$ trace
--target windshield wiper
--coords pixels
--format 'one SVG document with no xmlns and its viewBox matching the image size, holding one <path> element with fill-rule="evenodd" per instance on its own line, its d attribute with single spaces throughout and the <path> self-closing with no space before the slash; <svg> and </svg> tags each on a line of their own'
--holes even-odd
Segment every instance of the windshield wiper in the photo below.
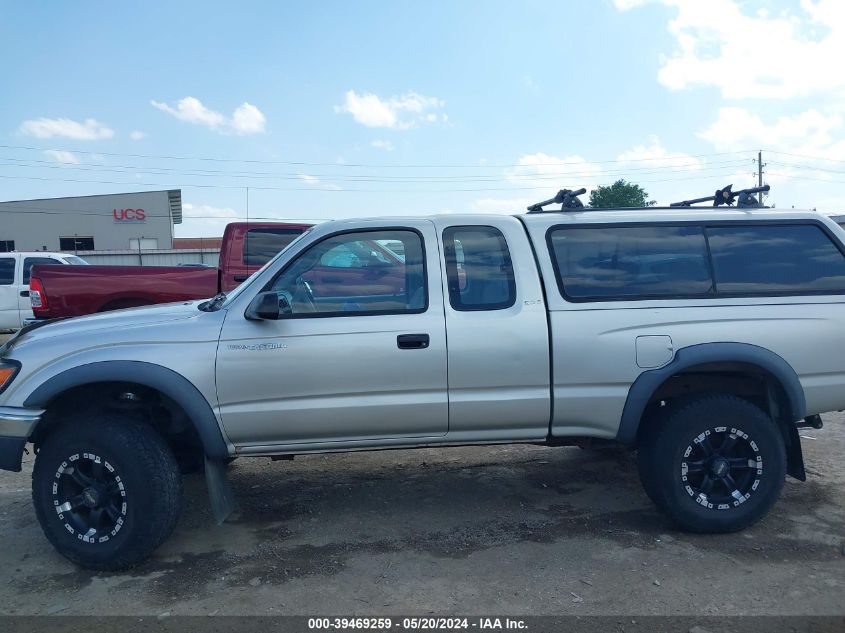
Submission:
<svg viewBox="0 0 845 633">
<path fill-rule="evenodd" d="M 200 304 L 198 307 L 199 310 L 207 312 L 212 312 L 220 309 L 225 301 L 227 297 L 226 293 L 220 292 L 212 298 Z"/>
</svg>

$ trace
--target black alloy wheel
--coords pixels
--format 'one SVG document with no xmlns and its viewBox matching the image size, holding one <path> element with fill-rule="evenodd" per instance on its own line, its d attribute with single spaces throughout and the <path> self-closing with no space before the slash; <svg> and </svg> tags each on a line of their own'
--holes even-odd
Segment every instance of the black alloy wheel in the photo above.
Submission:
<svg viewBox="0 0 845 633">
<path fill-rule="evenodd" d="M 125 522 L 128 508 L 126 487 L 114 466 L 101 456 L 93 453 L 77 453 L 69 456 L 58 466 L 52 488 L 54 505 L 59 518 L 67 530 L 85 542 L 97 542 L 102 543 L 117 535 Z"/>
<path fill-rule="evenodd" d="M 723 510 L 738 506 L 748 500 L 760 484 L 760 478 L 763 474 L 763 460 L 758 444 L 741 429 L 718 426 L 697 435 L 685 450 L 680 475 L 687 493 L 703 506 Z"/>
</svg>

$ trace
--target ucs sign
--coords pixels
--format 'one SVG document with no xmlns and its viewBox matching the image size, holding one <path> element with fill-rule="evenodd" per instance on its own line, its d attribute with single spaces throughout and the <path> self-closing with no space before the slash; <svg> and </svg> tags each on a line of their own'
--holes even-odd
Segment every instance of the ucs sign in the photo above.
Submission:
<svg viewBox="0 0 845 633">
<path fill-rule="evenodd" d="M 144 209 L 138 208 L 136 209 L 129 208 L 125 209 L 113 209 L 113 216 L 115 223 L 144 223 L 146 218 L 146 213 Z"/>
</svg>

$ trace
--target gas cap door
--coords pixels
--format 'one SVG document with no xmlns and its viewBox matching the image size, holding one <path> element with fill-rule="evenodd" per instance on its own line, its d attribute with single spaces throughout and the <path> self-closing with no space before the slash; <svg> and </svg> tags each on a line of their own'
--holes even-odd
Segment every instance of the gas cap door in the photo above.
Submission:
<svg viewBox="0 0 845 633">
<path fill-rule="evenodd" d="M 636 360 L 638 367 L 645 369 L 651 369 L 663 366 L 670 362 L 674 356 L 674 347 L 671 337 L 667 335 L 646 335 L 636 337 Z"/>
</svg>

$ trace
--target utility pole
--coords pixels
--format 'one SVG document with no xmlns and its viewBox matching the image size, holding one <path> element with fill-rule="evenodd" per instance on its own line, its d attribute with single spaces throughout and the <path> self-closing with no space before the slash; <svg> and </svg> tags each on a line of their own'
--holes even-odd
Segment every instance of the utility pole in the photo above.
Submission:
<svg viewBox="0 0 845 633">
<path fill-rule="evenodd" d="M 762 161 L 762 151 L 758 149 L 758 155 L 756 160 L 757 168 L 758 186 L 761 187 L 763 186 L 763 169 L 766 165 Z M 765 194 L 762 193 L 758 194 L 761 205 Z"/>
</svg>

